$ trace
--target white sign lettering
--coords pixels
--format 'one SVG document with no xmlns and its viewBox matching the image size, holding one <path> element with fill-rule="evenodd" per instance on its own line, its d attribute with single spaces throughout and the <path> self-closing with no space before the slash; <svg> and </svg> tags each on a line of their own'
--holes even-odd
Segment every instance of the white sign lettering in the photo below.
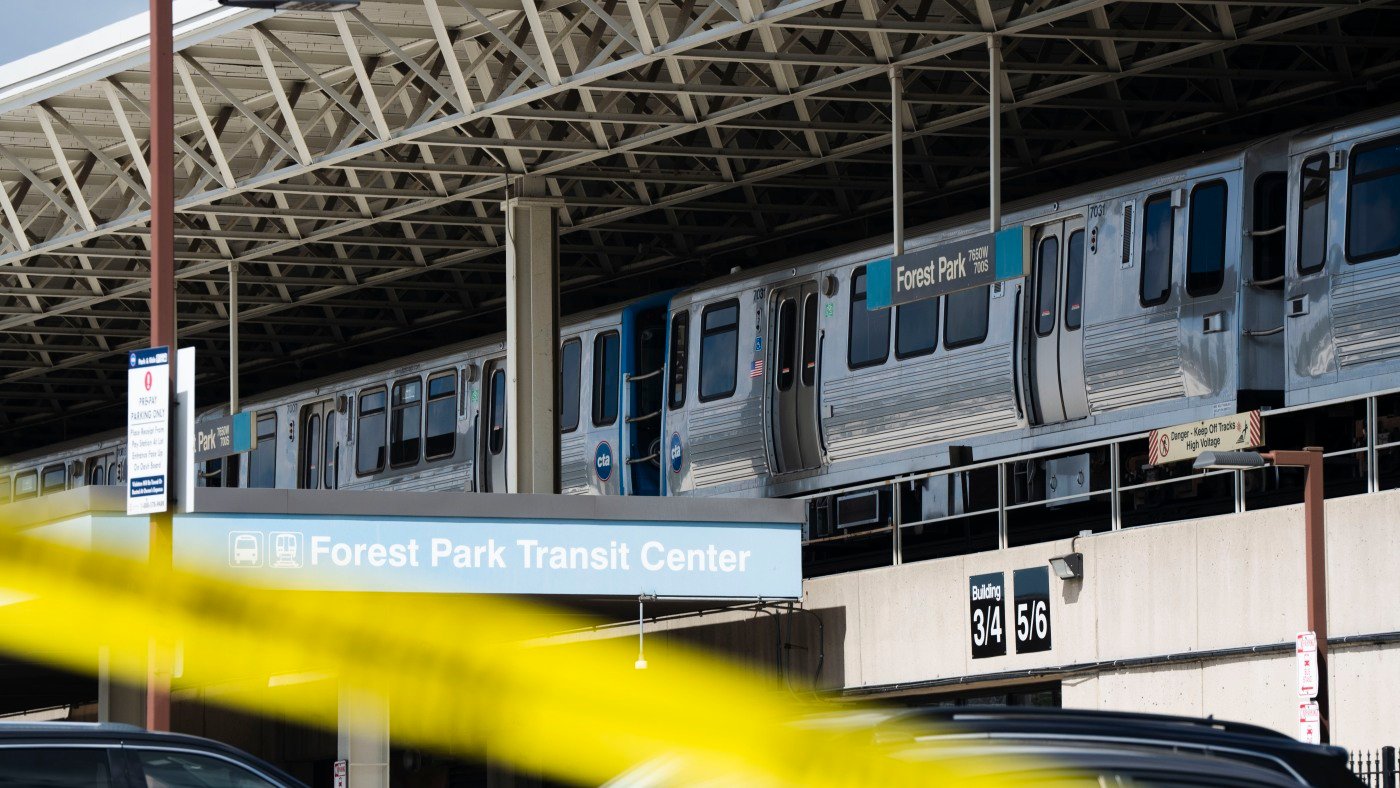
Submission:
<svg viewBox="0 0 1400 788">
<path fill-rule="evenodd" d="M 127 448 L 126 454 L 127 510 L 128 515 L 159 513 L 167 510 L 168 451 L 169 447 L 169 348 L 159 347 L 129 352 Z"/>
</svg>

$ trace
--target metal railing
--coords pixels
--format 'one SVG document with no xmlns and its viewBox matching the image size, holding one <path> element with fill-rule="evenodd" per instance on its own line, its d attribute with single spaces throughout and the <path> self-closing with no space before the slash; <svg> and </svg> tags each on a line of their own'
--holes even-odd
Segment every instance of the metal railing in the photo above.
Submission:
<svg viewBox="0 0 1400 788">
<path fill-rule="evenodd" d="M 1194 472 L 1189 461 L 1155 466 L 1147 464 L 1147 432 L 907 475 L 803 495 L 809 506 L 804 545 L 804 575 L 814 576 L 1068 538 L 1084 530 L 1097 532 L 1268 508 L 1301 501 L 1302 477 L 1287 468 Z M 1362 397 L 1263 411 L 1264 437 L 1271 448 L 1299 448 L 1322 444 L 1327 469 L 1326 494 L 1328 498 L 1400 488 L 1400 392 L 1388 391 Z M 842 527 L 839 507 L 859 493 L 864 507 L 858 526 Z M 1055 472 L 1070 467 L 1069 486 Z"/>
<path fill-rule="evenodd" d="M 1365 751 L 1355 751 L 1350 753 L 1349 767 L 1354 774 L 1371 788 L 1397 788 L 1397 784 L 1400 780 L 1400 772 L 1397 768 L 1396 747 L 1386 746 L 1379 750 Z"/>
</svg>

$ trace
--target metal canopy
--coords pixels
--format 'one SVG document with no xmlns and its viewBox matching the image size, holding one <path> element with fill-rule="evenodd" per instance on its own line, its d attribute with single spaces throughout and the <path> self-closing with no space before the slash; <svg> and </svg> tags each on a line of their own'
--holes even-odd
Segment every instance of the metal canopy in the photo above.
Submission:
<svg viewBox="0 0 1400 788">
<path fill-rule="evenodd" d="M 179 335 L 201 349 L 208 403 L 222 395 L 230 264 L 239 266 L 243 368 L 253 390 L 501 329 L 504 282 L 500 202 L 512 176 L 545 175 L 551 193 L 564 200 L 561 277 L 566 308 L 605 302 L 861 237 L 889 236 L 890 64 L 900 66 L 905 90 L 906 186 L 911 223 L 962 211 L 987 188 L 987 33 L 1000 37 L 1006 196 L 1015 197 L 1393 101 L 1400 64 L 1400 2 L 1385 0 L 1182 1 L 846 0 L 366 0 L 358 11 L 333 15 L 233 12 L 211 34 L 186 40 L 176 59 Z M 147 81 L 144 57 L 131 56 L 105 71 L 74 67 L 0 107 L 0 449 L 11 451 L 120 425 L 122 352 L 147 341 Z"/>
</svg>

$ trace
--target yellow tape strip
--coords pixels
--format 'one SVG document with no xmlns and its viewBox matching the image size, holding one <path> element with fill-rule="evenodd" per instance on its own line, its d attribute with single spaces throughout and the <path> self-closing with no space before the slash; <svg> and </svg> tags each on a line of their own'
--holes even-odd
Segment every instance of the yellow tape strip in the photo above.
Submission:
<svg viewBox="0 0 1400 788">
<path fill-rule="evenodd" d="M 748 785 L 805 785 L 1001 784 L 976 775 L 988 766 L 963 760 L 914 763 L 886 756 L 863 735 L 841 735 L 795 723 L 814 711 L 770 683 L 710 657 L 662 643 L 648 649 L 650 669 L 634 670 L 635 644 L 628 639 L 598 640 L 543 647 L 520 642 L 540 635 L 543 610 L 516 600 L 471 596 L 273 592 L 0 532 L 0 648 L 77 671 L 93 672 L 99 647 L 109 649 L 112 675 L 133 682 L 145 678 L 147 648 L 153 636 L 173 653 L 180 643 L 184 686 L 222 686 L 217 702 L 335 729 L 334 709 L 303 702 L 297 694 L 267 690 L 269 677 L 300 672 L 334 674 L 343 687 L 389 699 L 394 740 L 455 752 L 469 752 L 543 771 L 548 776 L 589 783 L 603 782 L 630 769 L 664 766 L 666 784 L 718 780 Z M 550 613 L 554 631 L 588 624 Z"/>
</svg>

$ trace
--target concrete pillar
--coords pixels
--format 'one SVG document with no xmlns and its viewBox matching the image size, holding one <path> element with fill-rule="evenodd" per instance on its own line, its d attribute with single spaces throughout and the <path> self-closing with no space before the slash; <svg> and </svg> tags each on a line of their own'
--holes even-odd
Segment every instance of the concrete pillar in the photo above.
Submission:
<svg viewBox="0 0 1400 788">
<path fill-rule="evenodd" d="M 507 483 L 509 492 L 554 494 L 559 490 L 558 380 L 557 353 L 559 341 L 558 270 L 558 236 L 557 215 L 563 201 L 545 196 L 543 179 L 526 178 L 516 182 L 503 207 L 506 215 L 507 285 Z"/>
<path fill-rule="evenodd" d="M 134 685 L 120 683 L 113 680 L 110 671 L 110 655 L 106 646 L 100 650 L 98 657 L 98 721 L 128 724 L 145 727 L 146 695 L 144 684 Z"/>
<path fill-rule="evenodd" d="M 387 788 L 390 784 L 389 770 L 390 748 L 389 721 L 389 706 L 387 700 L 364 692 L 341 686 L 338 692 L 338 718 L 337 759 L 348 763 L 348 788 Z"/>
</svg>

